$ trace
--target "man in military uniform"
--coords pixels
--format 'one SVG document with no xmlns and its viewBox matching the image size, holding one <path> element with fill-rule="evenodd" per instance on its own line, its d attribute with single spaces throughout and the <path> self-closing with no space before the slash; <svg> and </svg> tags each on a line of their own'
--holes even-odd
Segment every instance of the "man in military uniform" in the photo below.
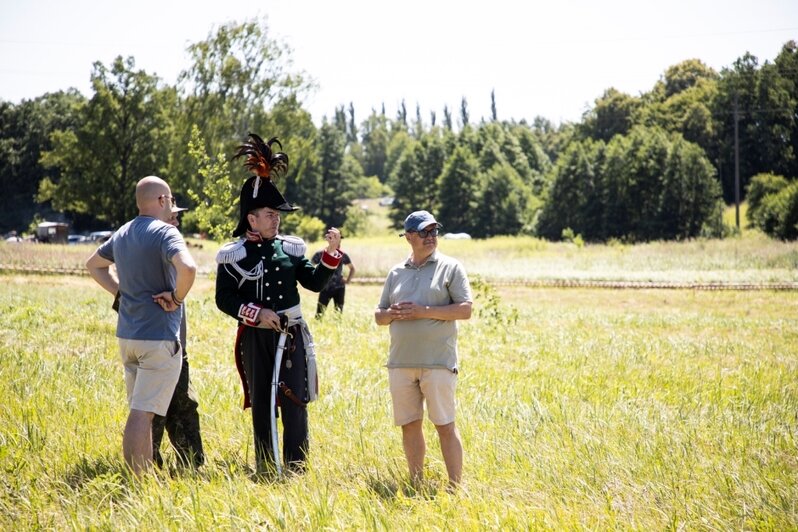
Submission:
<svg viewBox="0 0 798 532">
<path fill-rule="evenodd" d="M 168 434 L 169 439 L 177 454 L 179 465 L 198 467 L 204 463 L 204 452 L 201 438 L 197 396 L 191 384 L 189 373 L 189 365 L 186 347 L 187 327 L 185 305 L 182 309 L 183 314 L 180 327 L 180 340 L 183 350 L 183 358 L 180 376 L 170 403 L 166 416 L 156 415 L 153 420 L 152 438 L 153 450 L 153 460 L 160 468 L 163 464 L 163 459 L 159 450 L 165 429 Z M 188 209 L 174 205 L 171 209 L 171 216 L 166 222 L 179 228 L 179 213 Z"/>
<path fill-rule="evenodd" d="M 301 314 L 298 284 L 311 291 L 320 292 L 340 263 L 340 232 L 332 227 L 325 236 L 328 245 L 319 265 L 315 266 L 304 256 L 306 249 L 304 242 L 296 237 L 279 235 L 280 213 L 298 209 L 289 204 L 274 185 L 271 179 L 287 169 L 288 156 L 281 152 L 272 153 L 271 146 L 280 142 L 275 138 L 266 142 L 251 133 L 248 142 L 240 147 L 235 157 L 246 156 L 246 165 L 255 175 L 246 181 L 240 192 L 240 219 L 233 235 L 241 240 L 223 246 L 217 256 L 216 304 L 219 309 L 237 320 L 239 325 L 235 345 L 235 356 L 244 389 L 244 408 L 251 407 L 257 472 L 273 471 L 276 466 L 271 444 L 271 416 L 275 407 L 270 397 L 274 361 L 281 329 L 291 332 L 279 370 L 280 389 L 277 397 L 283 426 L 283 458 L 292 471 L 303 471 L 308 449 L 308 427 L 307 404 L 316 398 L 317 390 L 314 344 L 306 323 Z"/>
</svg>

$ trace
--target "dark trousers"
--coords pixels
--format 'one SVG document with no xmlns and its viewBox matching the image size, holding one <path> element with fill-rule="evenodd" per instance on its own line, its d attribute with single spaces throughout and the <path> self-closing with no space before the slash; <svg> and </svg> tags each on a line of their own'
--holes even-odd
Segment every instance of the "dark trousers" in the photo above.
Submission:
<svg viewBox="0 0 798 532">
<path fill-rule="evenodd" d="M 204 463 L 204 454 L 201 436 L 198 410 L 198 402 L 190 381 L 188 357 L 184 350 L 181 372 L 167 412 L 166 416 L 155 415 L 152 426 L 153 460 L 159 466 L 163 466 L 163 458 L 160 452 L 160 447 L 165 429 L 168 434 L 169 439 L 176 452 L 179 464 L 185 466 L 191 466 L 198 467 Z"/>
<path fill-rule="evenodd" d="M 316 316 L 319 317 L 323 314 L 331 299 L 333 300 L 336 309 L 342 313 L 345 299 L 345 285 L 343 285 L 339 288 L 327 289 L 326 288 L 319 293 Z"/>
<path fill-rule="evenodd" d="M 257 470 L 262 471 L 274 465 L 274 459 L 272 450 L 270 417 L 271 409 L 277 409 L 271 402 L 272 372 L 279 334 L 267 329 L 247 328 L 242 332 L 240 348 L 251 404 Z M 296 404 L 285 395 L 284 391 L 278 389 L 277 400 L 283 428 L 282 449 L 283 459 L 288 466 L 295 469 L 303 469 L 309 446 L 307 408 Z M 292 339 L 287 342 L 280 369 L 279 382 L 283 382 L 302 402 L 307 403 L 306 365 L 303 340 L 298 328 L 294 326 Z"/>
</svg>

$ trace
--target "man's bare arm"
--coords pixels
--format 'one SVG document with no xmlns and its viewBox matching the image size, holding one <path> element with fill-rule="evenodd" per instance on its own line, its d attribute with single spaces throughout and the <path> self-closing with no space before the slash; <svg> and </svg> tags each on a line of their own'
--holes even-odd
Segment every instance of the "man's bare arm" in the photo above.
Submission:
<svg viewBox="0 0 798 532">
<path fill-rule="evenodd" d="M 195 280 L 197 267 L 193 257 L 186 249 L 175 254 L 172 259 L 172 263 L 175 267 L 176 271 L 176 279 L 175 296 L 182 302 L 189 292 Z"/>
<path fill-rule="evenodd" d="M 110 274 L 110 266 L 114 263 L 99 255 L 96 249 L 86 262 L 86 266 L 92 278 L 103 288 L 110 293 L 115 296 L 119 289 L 118 281 Z"/>
</svg>

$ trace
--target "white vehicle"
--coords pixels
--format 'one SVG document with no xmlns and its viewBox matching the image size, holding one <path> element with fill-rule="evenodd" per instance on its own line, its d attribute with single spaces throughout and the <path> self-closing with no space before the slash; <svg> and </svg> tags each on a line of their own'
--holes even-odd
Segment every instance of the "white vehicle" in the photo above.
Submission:
<svg viewBox="0 0 798 532">
<path fill-rule="evenodd" d="M 108 230 L 104 231 L 96 231 L 89 234 L 88 240 L 92 242 L 96 242 L 101 243 L 107 240 L 113 233 L 113 231 Z"/>
<path fill-rule="evenodd" d="M 462 240 L 471 239 L 471 236 L 467 233 L 447 233 L 443 235 L 444 240 L 445 239 L 456 240 Z"/>
</svg>

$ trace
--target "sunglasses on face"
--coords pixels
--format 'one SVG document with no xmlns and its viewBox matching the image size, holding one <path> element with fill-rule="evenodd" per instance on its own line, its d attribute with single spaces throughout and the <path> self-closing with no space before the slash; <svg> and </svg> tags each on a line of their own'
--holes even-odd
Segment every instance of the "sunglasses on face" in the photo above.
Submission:
<svg viewBox="0 0 798 532">
<path fill-rule="evenodd" d="M 416 231 L 420 238 L 426 238 L 429 236 L 437 237 L 439 232 L 438 227 L 433 227 L 435 228 Z"/>
<path fill-rule="evenodd" d="M 158 199 L 166 198 L 169 199 L 170 202 L 172 207 L 176 206 L 176 199 L 174 196 L 170 195 L 160 195 Z"/>
</svg>

